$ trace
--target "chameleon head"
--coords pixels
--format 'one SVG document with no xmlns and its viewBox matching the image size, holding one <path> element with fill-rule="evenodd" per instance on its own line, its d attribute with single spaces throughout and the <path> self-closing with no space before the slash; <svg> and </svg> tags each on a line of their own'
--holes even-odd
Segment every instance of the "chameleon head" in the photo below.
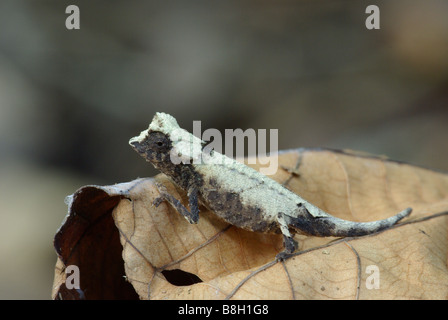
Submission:
<svg viewBox="0 0 448 320">
<path fill-rule="evenodd" d="M 192 160 L 200 159 L 202 149 L 203 141 L 181 128 L 179 126 L 175 118 L 168 114 L 157 112 L 147 130 L 141 132 L 140 135 L 130 139 L 129 143 L 133 149 L 156 167 L 161 163 L 168 165 L 168 161 L 175 165 L 182 163 L 191 163 Z"/>
</svg>

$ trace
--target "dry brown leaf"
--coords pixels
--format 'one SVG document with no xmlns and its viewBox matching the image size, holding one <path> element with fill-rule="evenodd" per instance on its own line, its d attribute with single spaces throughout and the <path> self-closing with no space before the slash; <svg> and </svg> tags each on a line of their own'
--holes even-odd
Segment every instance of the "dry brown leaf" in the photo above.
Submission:
<svg viewBox="0 0 448 320">
<path fill-rule="evenodd" d="M 279 264 L 274 261 L 275 255 L 282 250 L 282 236 L 249 232 L 230 226 L 202 207 L 198 225 L 191 225 L 169 205 L 163 202 L 157 209 L 151 204 L 159 193 L 154 184 L 155 180 L 162 182 L 172 194 L 186 202 L 184 193 L 178 189 L 163 175 L 108 187 L 88 186 L 80 189 L 73 196 L 67 219 L 55 237 L 55 247 L 59 257 L 55 273 L 53 298 L 79 299 L 81 294 L 88 299 L 115 298 L 172 299 L 448 299 L 448 175 L 406 164 L 349 152 L 299 149 L 283 152 L 279 158 L 279 164 L 288 170 L 279 170 L 272 178 L 284 184 L 310 202 L 340 218 L 357 221 L 370 221 L 386 218 L 409 206 L 414 208 L 412 215 L 401 224 L 391 229 L 369 236 L 342 239 L 296 236 L 301 248 L 295 256 Z M 80 267 L 81 289 L 76 292 L 66 289 L 64 268 L 72 263 Z M 369 265 L 376 269 L 380 285 L 379 289 L 369 289 L 371 274 Z M 299 159 L 300 167 L 294 172 Z"/>
</svg>

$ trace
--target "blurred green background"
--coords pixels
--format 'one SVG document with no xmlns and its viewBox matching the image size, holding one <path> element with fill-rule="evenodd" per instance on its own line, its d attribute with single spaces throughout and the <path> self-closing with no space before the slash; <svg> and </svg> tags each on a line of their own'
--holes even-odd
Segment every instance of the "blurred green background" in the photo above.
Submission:
<svg viewBox="0 0 448 320">
<path fill-rule="evenodd" d="M 85 184 L 113 184 L 156 174 L 128 145 L 128 140 L 147 127 L 155 112 L 162 111 L 175 115 L 182 127 L 192 129 L 192 120 L 202 120 L 202 129 L 248 128 L 279 129 L 279 149 L 302 147 L 327 147 L 360 150 L 444 171 L 448 170 L 448 4 L 447 0 L 341 1 L 332 0 L 304 1 L 130 1 L 0 1 L 0 299 L 50 299 L 56 256 L 51 242 L 67 211 L 64 198 Z M 65 8 L 71 4 L 78 4 L 81 14 L 81 30 L 67 30 Z M 366 30 L 366 6 L 377 4 L 381 11 L 380 30 Z"/>
</svg>

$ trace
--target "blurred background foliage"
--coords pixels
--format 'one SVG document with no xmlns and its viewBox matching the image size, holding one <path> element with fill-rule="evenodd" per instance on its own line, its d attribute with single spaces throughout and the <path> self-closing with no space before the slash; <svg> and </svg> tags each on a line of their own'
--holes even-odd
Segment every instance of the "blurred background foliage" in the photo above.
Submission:
<svg viewBox="0 0 448 320">
<path fill-rule="evenodd" d="M 202 120 L 202 129 L 248 128 L 279 129 L 279 149 L 302 147 L 327 147 L 360 150 L 435 169 L 448 170 L 448 2 L 444 0 L 362 1 L 344 0 L 292 1 L 37 1 L 0 0 L 0 299 L 49 299 L 55 260 L 52 238 L 67 212 L 64 197 L 85 184 L 111 184 L 154 175 L 155 171 L 128 146 L 128 139 L 146 128 L 155 112 L 162 111 L 175 115 L 182 127 L 191 130 L 193 120 Z M 65 29 L 65 8 L 72 3 L 78 5 L 81 13 L 81 30 Z M 381 29 L 369 31 L 365 28 L 366 8 L 370 4 L 377 4 L 381 11 Z"/>
</svg>

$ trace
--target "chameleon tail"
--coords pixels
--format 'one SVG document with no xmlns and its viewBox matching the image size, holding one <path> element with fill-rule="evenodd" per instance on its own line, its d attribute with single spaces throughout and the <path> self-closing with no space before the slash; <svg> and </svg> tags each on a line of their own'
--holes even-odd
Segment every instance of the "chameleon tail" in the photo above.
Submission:
<svg viewBox="0 0 448 320">
<path fill-rule="evenodd" d="M 360 236 L 377 232 L 389 228 L 404 218 L 410 215 L 412 211 L 410 207 L 393 216 L 382 220 L 367 222 L 354 222 L 345 220 L 329 215 L 315 217 L 305 210 L 306 213 L 301 215 L 297 218 L 290 218 L 291 225 L 300 233 L 323 237 L 328 236 L 347 237 Z"/>
</svg>

